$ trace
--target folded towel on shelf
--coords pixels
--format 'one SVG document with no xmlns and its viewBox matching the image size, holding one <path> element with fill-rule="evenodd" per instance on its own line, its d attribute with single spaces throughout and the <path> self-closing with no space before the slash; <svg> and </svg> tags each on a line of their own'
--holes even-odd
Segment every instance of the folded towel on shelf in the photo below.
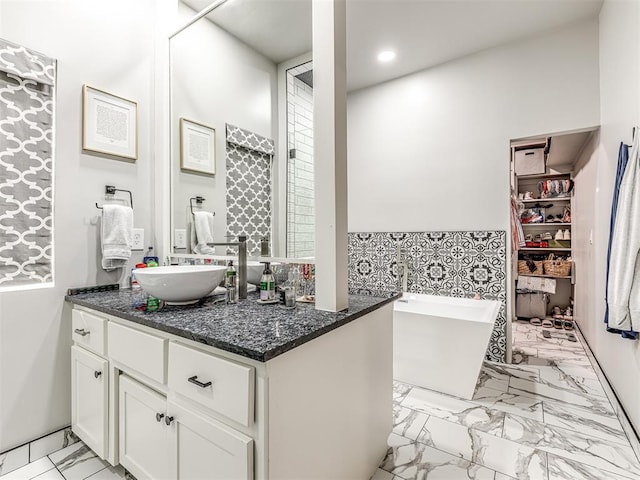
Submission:
<svg viewBox="0 0 640 480">
<path fill-rule="evenodd" d="M 214 215 L 212 212 L 202 211 L 193 212 L 193 222 L 191 226 L 191 247 L 192 253 L 213 255 L 215 253 L 215 249 L 207 245 L 207 243 L 213 243 L 213 223 Z"/>
<path fill-rule="evenodd" d="M 131 250 L 133 235 L 133 209 L 127 206 L 104 204 L 102 211 L 101 234 L 102 266 L 103 270 L 110 271 L 125 266 L 131 255 Z"/>
</svg>

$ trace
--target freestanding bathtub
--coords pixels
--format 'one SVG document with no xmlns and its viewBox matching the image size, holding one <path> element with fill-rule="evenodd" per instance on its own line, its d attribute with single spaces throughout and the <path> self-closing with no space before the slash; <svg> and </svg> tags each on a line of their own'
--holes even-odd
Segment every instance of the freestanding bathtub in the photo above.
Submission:
<svg viewBox="0 0 640 480">
<path fill-rule="evenodd" d="M 394 303 L 393 332 L 394 379 L 400 381 L 467 399 L 472 397 L 486 351 L 500 306 L 500 302 L 496 301 L 406 293 Z"/>
</svg>

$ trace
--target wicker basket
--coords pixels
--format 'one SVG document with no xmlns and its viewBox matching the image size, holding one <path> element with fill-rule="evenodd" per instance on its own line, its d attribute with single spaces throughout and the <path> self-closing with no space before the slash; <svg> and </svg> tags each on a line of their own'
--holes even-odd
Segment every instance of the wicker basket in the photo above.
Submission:
<svg viewBox="0 0 640 480">
<path fill-rule="evenodd" d="M 518 260 L 518 274 L 523 275 L 543 275 L 543 261 L 538 261 Z M 534 263 L 535 267 L 533 271 L 529 268 L 529 263 Z"/>
<path fill-rule="evenodd" d="M 544 273 L 550 276 L 561 277 L 570 276 L 571 272 L 571 268 L 572 262 L 569 260 L 563 260 L 555 259 L 553 254 L 550 254 L 548 259 L 543 261 L 544 267 Z"/>
</svg>

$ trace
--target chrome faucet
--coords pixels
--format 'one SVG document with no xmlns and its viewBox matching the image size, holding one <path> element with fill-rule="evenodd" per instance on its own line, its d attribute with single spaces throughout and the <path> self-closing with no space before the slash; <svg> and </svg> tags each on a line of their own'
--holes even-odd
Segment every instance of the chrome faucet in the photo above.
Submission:
<svg viewBox="0 0 640 480">
<path fill-rule="evenodd" d="M 247 239 L 246 235 L 239 235 L 237 242 L 207 243 L 208 246 L 214 247 L 218 246 L 233 247 L 238 247 L 238 266 L 237 270 L 238 278 L 238 295 L 240 299 L 247 299 Z"/>
<path fill-rule="evenodd" d="M 399 246 L 401 245 L 397 245 L 397 260 L 398 280 L 402 289 L 402 292 L 407 292 L 408 284 L 408 265 L 406 259 L 406 251 Z"/>
</svg>

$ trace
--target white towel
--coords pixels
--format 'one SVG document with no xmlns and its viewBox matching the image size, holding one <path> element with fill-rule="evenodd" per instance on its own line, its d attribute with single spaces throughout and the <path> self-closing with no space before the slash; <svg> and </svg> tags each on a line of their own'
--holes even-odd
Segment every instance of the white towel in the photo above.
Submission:
<svg viewBox="0 0 640 480">
<path fill-rule="evenodd" d="M 125 266 L 128 260 L 131 256 L 131 250 L 133 234 L 133 210 L 127 206 L 104 204 L 102 212 L 101 239 L 102 257 L 102 269 L 109 271 Z"/>
<path fill-rule="evenodd" d="M 213 222 L 214 216 L 212 212 L 202 211 L 193 212 L 193 223 L 191 226 L 191 244 L 192 252 L 198 254 L 205 254 L 212 255 L 215 253 L 215 249 L 207 245 L 207 243 L 213 243 Z"/>
</svg>

